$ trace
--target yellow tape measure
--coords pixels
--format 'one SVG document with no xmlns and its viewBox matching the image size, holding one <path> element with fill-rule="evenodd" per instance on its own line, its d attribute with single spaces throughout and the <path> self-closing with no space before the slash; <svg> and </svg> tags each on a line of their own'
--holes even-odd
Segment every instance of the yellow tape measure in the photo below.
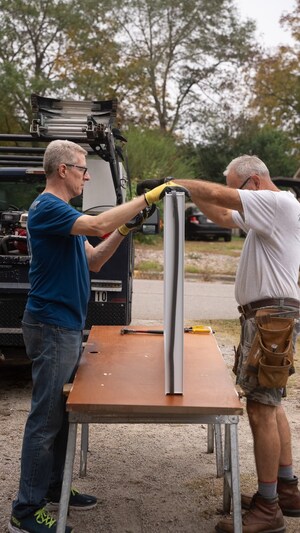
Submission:
<svg viewBox="0 0 300 533">
<path fill-rule="evenodd" d="M 184 328 L 184 332 L 190 332 L 200 334 L 208 334 L 213 333 L 212 329 L 210 326 L 202 325 L 195 325 L 197 326 L 186 327 Z"/>
</svg>

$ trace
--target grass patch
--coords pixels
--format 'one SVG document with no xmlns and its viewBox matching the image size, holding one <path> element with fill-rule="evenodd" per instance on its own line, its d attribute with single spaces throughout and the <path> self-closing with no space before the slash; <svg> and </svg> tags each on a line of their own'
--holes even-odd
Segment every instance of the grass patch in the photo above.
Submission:
<svg viewBox="0 0 300 533">
<path fill-rule="evenodd" d="M 201 273 L 201 269 L 200 269 L 194 265 L 189 265 L 185 266 L 185 272 L 188 273 L 195 274 L 199 274 Z"/>
<path fill-rule="evenodd" d="M 147 271 L 154 272 L 162 272 L 163 270 L 163 266 L 159 264 L 155 261 L 147 260 L 149 261 L 142 261 L 136 264 L 135 267 L 135 268 L 141 272 L 149 272 Z"/>
<path fill-rule="evenodd" d="M 185 241 L 185 253 L 208 253 L 232 256 L 233 257 L 239 257 L 245 240 L 234 235 L 231 242 L 215 241 Z M 151 249 L 154 251 L 163 249 L 163 234 L 152 236 L 134 235 L 135 246 L 140 249 L 144 249 L 148 250 Z"/>
<path fill-rule="evenodd" d="M 208 253 L 232 256 L 233 257 L 239 257 L 244 243 L 244 239 L 237 237 L 233 237 L 231 242 L 215 241 L 185 241 L 185 253 Z"/>
<path fill-rule="evenodd" d="M 228 335 L 234 337 L 239 337 L 240 329 L 240 324 L 238 319 L 230 319 L 232 320 L 226 319 L 228 320 L 212 320 L 209 322 L 213 322 L 215 329 L 217 328 L 219 333 L 223 335 Z"/>
<path fill-rule="evenodd" d="M 238 319 L 232 319 L 230 320 L 205 320 L 205 324 L 210 326 L 215 333 L 217 340 L 221 340 L 222 342 L 237 346 L 239 341 L 240 335 L 240 324 Z"/>
</svg>

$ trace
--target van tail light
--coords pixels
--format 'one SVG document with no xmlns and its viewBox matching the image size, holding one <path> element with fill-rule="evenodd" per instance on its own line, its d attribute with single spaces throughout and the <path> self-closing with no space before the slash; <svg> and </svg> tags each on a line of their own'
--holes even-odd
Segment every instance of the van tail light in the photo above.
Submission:
<svg viewBox="0 0 300 533">
<path fill-rule="evenodd" d="M 189 222 L 196 224 L 199 224 L 199 221 L 197 217 L 195 216 L 190 216 L 189 218 Z"/>
</svg>

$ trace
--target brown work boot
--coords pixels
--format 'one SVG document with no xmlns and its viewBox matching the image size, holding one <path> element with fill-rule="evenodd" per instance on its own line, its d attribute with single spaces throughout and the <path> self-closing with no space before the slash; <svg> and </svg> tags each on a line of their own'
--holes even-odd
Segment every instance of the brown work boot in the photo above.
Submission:
<svg viewBox="0 0 300 533">
<path fill-rule="evenodd" d="M 283 516 L 280 508 L 278 504 L 278 497 L 271 500 L 263 499 L 257 492 L 252 499 L 250 509 L 242 516 L 243 533 L 282 533 L 286 532 Z M 219 521 L 215 528 L 218 533 L 234 533 L 234 528 L 233 519 L 230 517 L 225 517 Z"/>
<path fill-rule="evenodd" d="M 253 495 L 241 494 L 241 505 L 242 509 L 247 510 L 249 510 L 251 505 L 251 500 L 252 502 Z"/>
<path fill-rule="evenodd" d="M 298 479 L 295 475 L 294 478 L 290 480 L 283 478 L 278 478 L 277 490 L 278 494 L 279 501 L 279 505 L 282 511 L 283 515 L 293 517 L 300 517 L 300 492 L 298 488 Z"/>
<path fill-rule="evenodd" d="M 296 517 L 300 517 L 300 492 L 298 486 L 298 479 L 295 475 L 294 478 L 290 480 L 283 478 L 278 478 L 277 492 L 278 492 L 279 505 L 281 509 L 284 516 Z M 242 509 L 250 509 L 252 497 L 248 495 L 242 494 L 241 497 L 241 503 Z"/>
</svg>

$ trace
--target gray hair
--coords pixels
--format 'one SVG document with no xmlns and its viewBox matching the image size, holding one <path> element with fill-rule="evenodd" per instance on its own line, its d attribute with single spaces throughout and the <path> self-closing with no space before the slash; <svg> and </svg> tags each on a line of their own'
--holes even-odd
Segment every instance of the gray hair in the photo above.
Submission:
<svg viewBox="0 0 300 533">
<path fill-rule="evenodd" d="M 245 179 L 253 174 L 256 174 L 265 176 L 265 175 L 269 177 L 269 171 L 267 167 L 264 162 L 254 155 L 243 155 L 236 158 L 231 161 L 224 172 L 224 176 L 227 176 L 231 171 L 235 172 L 238 177 L 242 179 Z"/>
<path fill-rule="evenodd" d="M 46 176 L 53 174 L 61 163 L 69 163 L 71 164 L 76 163 L 76 158 L 77 154 L 82 154 L 87 155 L 87 151 L 79 145 L 73 142 L 66 140 L 55 140 L 50 142 L 45 151 L 43 161 L 43 165 Z"/>
</svg>

